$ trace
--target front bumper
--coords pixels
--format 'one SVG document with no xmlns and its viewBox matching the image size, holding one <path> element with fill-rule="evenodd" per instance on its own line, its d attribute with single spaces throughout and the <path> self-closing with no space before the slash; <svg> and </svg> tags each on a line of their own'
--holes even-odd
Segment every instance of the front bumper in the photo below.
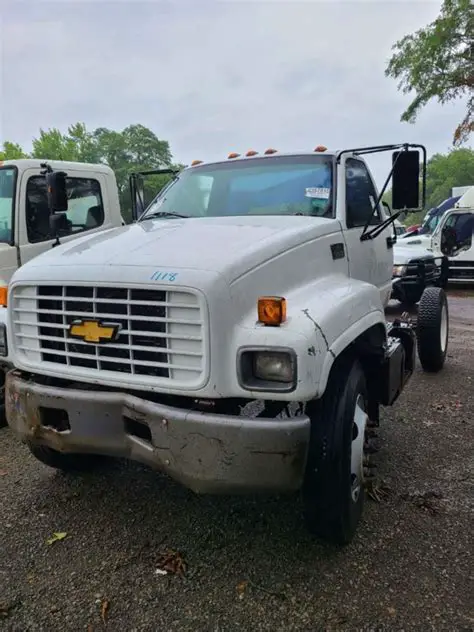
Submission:
<svg viewBox="0 0 474 632">
<path fill-rule="evenodd" d="M 310 420 L 306 415 L 287 420 L 246 418 L 228 415 L 212 414 L 164 406 L 133 395 L 123 393 L 52 387 L 24 378 L 18 370 L 8 373 L 6 383 L 6 411 L 9 425 L 23 441 L 43 445 L 64 453 L 90 453 L 127 458 L 164 471 L 178 482 L 198 493 L 230 493 L 266 491 L 271 492 L 295 491 L 301 487 L 305 470 L 310 430 Z M 51 419 L 66 419 L 67 429 L 51 428 Z M 132 427 L 146 429 L 147 439 L 130 431 Z"/>
<path fill-rule="evenodd" d="M 445 256 L 435 257 L 430 261 L 413 261 L 406 264 L 406 270 L 403 275 L 392 278 L 392 298 L 397 300 L 404 301 L 418 295 L 420 296 L 426 287 L 435 286 L 444 287 L 447 280 L 448 272 L 448 262 Z"/>
</svg>

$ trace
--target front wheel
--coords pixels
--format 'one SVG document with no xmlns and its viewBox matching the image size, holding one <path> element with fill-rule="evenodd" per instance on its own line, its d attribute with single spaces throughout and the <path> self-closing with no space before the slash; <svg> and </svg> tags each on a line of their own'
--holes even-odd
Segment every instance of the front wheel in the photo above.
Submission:
<svg viewBox="0 0 474 632">
<path fill-rule="evenodd" d="M 427 372 L 438 372 L 443 368 L 447 353 L 449 333 L 449 315 L 447 298 L 443 289 L 438 287 L 430 287 L 425 289 L 420 301 L 418 310 L 417 331 L 418 353 L 419 359 L 423 369 Z"/>
<path fill-rule="evenodd" d="M 311 419 L 311 436 L 307 467 L 302 493 L 306 523 L 311 533 L 336 544 L 347 544 L 353 539 L 362 514 L 365 493 L 364 486 L 364 449 L 366 438 L 368 396 L 365 376 L 362 368 L 358 361 L 350 358 L 338 358 L 332 370 L 324 396 L 321 400 L 309 404 L 307 411 Z"/>
</svg>

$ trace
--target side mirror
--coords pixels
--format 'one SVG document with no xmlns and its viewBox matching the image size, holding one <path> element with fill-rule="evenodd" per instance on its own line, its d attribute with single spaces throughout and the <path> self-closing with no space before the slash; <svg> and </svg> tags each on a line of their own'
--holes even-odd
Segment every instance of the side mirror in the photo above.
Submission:
<svg viewBox="0 0 474 632">
<path fill-rule="evenodd" d="M 66 214 L 63 212 L 58 212 L 50 215 L 49 221 L 50 225 L 50 234 L 55 237 L 57 241 L 53 245 L 53 247 L 59 244 L 59 236 L 61 231 L 68 232 L 69 228 L 69 221 Z"/>
<path fill-rule="evenodd" d="M 420 206 L 420 156 L 418 151 L 414 150 L 403 150 L 392 153 L 392 208 L 395 210 L 417 210 Z"/>
<path fill-rule="evenodd" d="M 66 182 L 66 173 L 61 171 L 50 171 L 45 174 L 46 180 L 48 200 L 49 209 L 51 214 L 64 212 L 68 210 L 68 202 Z"/>
</svg>

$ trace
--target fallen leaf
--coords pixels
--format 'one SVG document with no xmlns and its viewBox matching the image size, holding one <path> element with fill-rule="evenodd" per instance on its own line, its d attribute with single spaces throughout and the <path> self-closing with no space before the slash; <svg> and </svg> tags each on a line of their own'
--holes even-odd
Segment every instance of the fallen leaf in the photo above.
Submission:
<svg viewBox="0 0 474 632">
<path fill-rule="evenodd" d="M 14 604 L 10 602 L 5 601 L 1 601 L 0 604 L 0 617 L 6 618 L 14 607 Z"/>
<path fill-rule="evenodd" d="M 108 614 L 110 607 L 110 603 L 107 599 L 103 599 L 101 605 L 101 617 L 103 622 L 106 627 L 107 624 L 107 620 Z"/>
<path fill-rule="evenodd" d="M 185 575 L 187 566 L 181 553 L 177 551 L 170 550 L 165 553 L 161 555 L 158 561 L 158 569 L 165 571 L 168 573 L 177 575 L 181 577 Z"/>
<path fill-rule="evenodd" d="M 159 568 L 155 570 L 155 575 L 158 575 L 163 576 L 168 574 L 168 571 Z"/>
<path fill-rule="evenodd" d="M 388 607 L 387 609 L 389 614 L 393 616 L 396 614 L 396 609 L 393 607 Z"/>
<path fill-rule="evenodd" d="M 64 540 L 67 536 L 68 534 L 65 532 L 55 532 L 52 537 L 51 537 L 46 541 L 48 545 L 51 545 L 58 541 Z"/>
<path fill-rule="evenodd" d="M 243 581 L 239 583 L 236 588 L 237 588 L 238 597 L 242 600 L 244 596 L 244 594 L 248 585 L 248 581 Z"/>
<path fill-rule="evenodd" d="M 9 473 L 5 470 L 1 469 L 0 472 L 0 476 L 5 476 Z"/>
</svg>

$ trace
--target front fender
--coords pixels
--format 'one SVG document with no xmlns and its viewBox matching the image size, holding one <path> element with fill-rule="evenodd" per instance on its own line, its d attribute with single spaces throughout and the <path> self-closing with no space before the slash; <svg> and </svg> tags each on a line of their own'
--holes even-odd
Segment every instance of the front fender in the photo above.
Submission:
<svg viewBox="0 0 474 632">
<path fill-rule="evenodd" d="M 260 345 L 271 348 L 272 346 L 287 347 L 294 349 L 297 355 L 298 367 L 298 381 L 296 389 L 291 395 L 291 399 L 304 401 L 315 397 L 319 397 L 324 393 L 333 361 L 360 336 L 370 328 L 379 328 L 382 340 L 386 335 L 386 321 L 379 290 L 372 285 L 340 275 L 320 279 L 308 286 L 300 288 L 287 296 L 287 322 L 279 328 L 270 328 L 248 323 L 246 327 L 241 328 L 238 337 L 238 346 Z M 279 400 L 284 397 L 276 396 Z"/>
<path fill-rule="evenodd" d="M 0 307 L 0 325 L 4 325 L 6 334 L 7 342 L 7 356 L 0 356 L 0 368 L 12 368 L 12 364 L 9 355 L 8 333 L 7 322 L 7 308 L 3 307 Z"/>
</svg>

